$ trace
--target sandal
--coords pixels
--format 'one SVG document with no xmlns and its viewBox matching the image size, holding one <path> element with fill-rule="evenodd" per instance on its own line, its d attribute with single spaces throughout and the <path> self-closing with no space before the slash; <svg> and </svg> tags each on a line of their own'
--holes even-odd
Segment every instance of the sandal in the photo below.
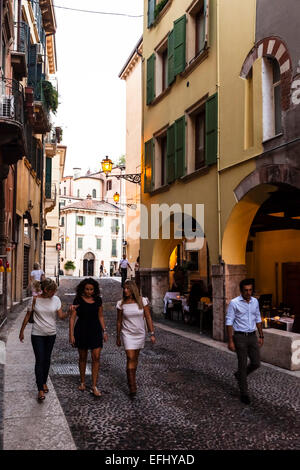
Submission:
<svg viewBox="0 0 300 470">
<path fill-rule="evenodd" d="M 49 391 L 49 390 L 46 384 L 42 387 L 44 388 L 44 393 L 48 393 Z"/>
<path fill-rule="evenodd" d="M 40 401 L 40 402 L 44 400 L 45 400 L 45 396 L 43 395 L 38 395 L 38 401 Z"/>
<path fill-rule="evenodd" d="M 85 391 L 86 389 L 86 387 L 84 383 L 81 383 L 79 387 L 77 388 L 81 391 Z"/>
<path fill-rule="evenodd" d="M 92 387 L 92 390 L 91 388 L 90 393 L 94 395 L 96 397 L 100 397 L 102 395 L 101 392 L 96 388 L 98 387 Z"/>
</svg>

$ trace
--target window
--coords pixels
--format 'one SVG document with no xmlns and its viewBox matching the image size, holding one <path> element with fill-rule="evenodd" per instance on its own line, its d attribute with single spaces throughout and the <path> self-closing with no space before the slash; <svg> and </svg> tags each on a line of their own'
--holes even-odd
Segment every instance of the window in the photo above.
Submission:
<svg viewBox="0 0 300 470">
<path fill-rule="evenodd" d="M 61 238 L 61 250 L 64 250 L 64 245 L 65 241 L 64 243 L 64 238 Z"/>
<path fill-rule="evenodd" d="M 104 225 L 104 219 L 99 217 L 96 217 L 95 220 L 95 226 L 103 227 Z"/>
<path fill-rule="evenodd" d="M 61 188 L 59 188 L 59 195 L 61 195 Z"/>
<path fill-rule="evenodd" d="M 61 217 L 61 226 L 64 227 L 64 217 Z"/>
<path fill-rule="evenodd" d="M 77 192 L 77 197 L 80 197 L 80 189 L 78 189 Z"/>
<path fill-rule="evenodd" d="M 81 226 L 85 225 L 85 217 L 83 216 L 76 216 L 76 224 Z"/>
<path fill-rule="evenodd" d="M 206 48 L 208 41 L 208 6 L 209 0 L 199 0 L 194 3 L 188 12 L 189 16 L 188 27 L 188 32 L 187 32 L 189 39 L 189 47 L 187 52 L 188 58 L 188 62 L 192 61 L 201 54 L 202 51 Z"/>
<path fill-rule="evenodd" d="M 119 229 L 119 220 L 117 219 L 112 219 L 112 223 L 111 228 L 112 233 L 118 233 Z"/>
<path fill-rule="evenodd" d="M 114 239 L 112 241 L 112 257 L 116 257 L 117 255 L 117 241 L 118 240 Z"/>
<path fill-rule="evenodd" d="M 281 80 L 279 63 L 276 59 L 270 58 L 263 58 L 262 63 L 262 82 L 263 104 L 263 140 L 267 140 L 282 132 L 281 121 Z"/>
<path fill-rule="evenodd" d="M 82 237 L 78 237 L 78 249 L 82 249 L 83 247 L 83 238 Z"/>
<path fill-rule="evenodd" d="M 97 194 L 96 189 L 93 189 L 92 193 L 92 197 L 94 198 L 98 197 L 95 195 Z"/>
<path fill-rule="evenodd" d="M 66 187 L 63 188 L 64 192 L 64 196 L 66 196 Z"/>
<path fill-rule="evenodd" d="M 195 170 L 199 169 L 200 168 L 205 165 L 205 114 L 204 110 L 201 110 L 195 117 Z"/>
<path fill-rule="evenodd" d="M 96 248 L 97 250 L 101 250 L 101 244 L 102 240 L 100 239 L 96 239 Z"/>
<path fill-rule="evenodd" d="M 108 191 L 112 190 L 112 180 L 108 180 L 106 184 L 106 187 L 107 191 Z"/>
<path fill-rule="evenodd" d="M 155 65 L 155 91 L 154 95 L 159 96 L 168 86 L 168 37 L 156 48 Z"/>
</svg>

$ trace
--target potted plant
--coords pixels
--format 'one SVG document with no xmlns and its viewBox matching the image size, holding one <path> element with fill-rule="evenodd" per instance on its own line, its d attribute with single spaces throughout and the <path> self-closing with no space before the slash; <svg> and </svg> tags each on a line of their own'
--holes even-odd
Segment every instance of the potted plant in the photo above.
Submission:
<svg viewBox="0 0 300 470">
<path fill-rule="evenodd" d="M 73 275 L 73 271 L 77 268 L 76 267 L 73 261 L 69 260 L 64 264 L 65 274 L 68 275 Z"/>
<path fill-rule="evenodd" d="M 155 6 L 154 15 L 155 20 L 159 15 L 160 13 L 168 2 L 170 0 L 163 0 Z"/>
<path fill-rule="evenodd" d="M 43 92 L 45 101 L 48 108 L 49 109 L 50 109 L 55 115 L 58 107 L 58 94 L 57 90 L 53 87 L 52 83 L 46 80 L 43 80 L 42 83 Z"/>
</svg>

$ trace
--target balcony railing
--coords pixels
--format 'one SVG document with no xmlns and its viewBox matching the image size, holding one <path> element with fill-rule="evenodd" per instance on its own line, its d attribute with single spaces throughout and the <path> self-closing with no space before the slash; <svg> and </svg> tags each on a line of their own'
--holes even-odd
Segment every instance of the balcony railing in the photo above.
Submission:
<svg viewBox="0 0 300 470">
<path fill-rule="evenodd" d="M 28 56 L 30 41 L 30 29 L 28 24 L 24 22 L 15 22 L 14 25 L 15 41 L 14 39 L 13 51 L 24 53 L 26 54 L 27 59 L 28 61 Z"/>
<path fill-rule="evenodd" d="M 0 80 L 0 119 L 16 121 L 23 126 L 24 124 L 24 101 L 23 88 L 21 84 L 16 80 L 3 77 Z"/>
<path fill-rule="evenodd" d="M 56 200 L 57 191 L 56 189 L 56 185 L 55 183 L 47 182 L 45 184 L 45 198 L 47 199 L 55 202 Z"/>
</svg>

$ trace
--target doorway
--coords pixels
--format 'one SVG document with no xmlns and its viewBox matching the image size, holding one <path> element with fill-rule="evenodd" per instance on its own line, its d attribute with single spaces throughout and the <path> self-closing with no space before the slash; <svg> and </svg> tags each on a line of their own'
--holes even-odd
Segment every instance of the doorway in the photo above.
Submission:
<svg viewBox="0 0 300 470">
<path fill-rule="evenodd" d="M 291 310 L 295 315 L 300 316 L 299 290 L 300 286 L 300 262 L 291 262 L 287 263 L 282 263 L 282 271 L 283 293 L 283 302 L 286 306 L 291 308 Z"/>
<path fill-rule="evenodd" d="M 90 277 L 94 276 L 94 270 L 95 260 L 95 256 L 93 255 L 94 254 L 90 252 L 86 254 L 83 261 L 83 276 L 86 276 Z"/>
</svg>

